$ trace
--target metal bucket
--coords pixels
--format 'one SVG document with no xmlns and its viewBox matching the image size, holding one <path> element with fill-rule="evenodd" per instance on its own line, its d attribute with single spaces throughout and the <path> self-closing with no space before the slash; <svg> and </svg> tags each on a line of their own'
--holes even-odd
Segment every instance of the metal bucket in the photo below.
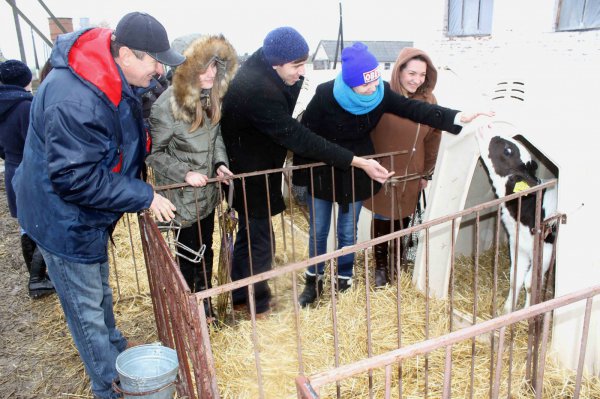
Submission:
<svg viewBox="0 0 600 399">
<path fill-rule="evenodd" d="M 120 388 L 115 388 L 124 394 L 125 399 L 172 399 L 175 391 L 175 383 L 178 372 L 178 360 L 176 350 L 157 344 L 150 344 L 132 347 L 119 354 L 116 359 L 116 369 L 120 377 Z"/>
</svg>

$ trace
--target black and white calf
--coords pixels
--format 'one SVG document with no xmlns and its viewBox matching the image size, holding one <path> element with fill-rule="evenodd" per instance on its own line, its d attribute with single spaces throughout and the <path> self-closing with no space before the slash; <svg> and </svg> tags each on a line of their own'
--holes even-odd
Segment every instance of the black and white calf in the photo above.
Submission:
<svg viewBox="0 0 600 399">
<path fill-rule="evenodd" d="M 481 128 L 475 133 L 480 149 L 481 157 L 488 171 L 494 191 L 499 198 L 524 190 L 539 184 L 540 180 L 536 177 L 537 164 L 523 145 L 510 137 L 502 134 L 497 126 L 490 125 Z M 529 195 L 521 198 L 521 215 L 518 225 L 519 233 L 517 249 L 516 244 L 518 200 L 510 201 L 501 205 L 501 219 L 509 237 L 511 267 L 510 274 L 510 288 L 504 307 L 504 313 L 510 312 L 513 307 L 513 288 L 517 294 L 514 302 L 516 306 L 521 288 L 525 285 L 527 295 L 525 307 L 529 306 L 530 302 L 532 278 L 534 237 L 532 233 L 535 222 L 535 214 L 536 200 L 535 195 Z M 542 219 L 555 213 L 556 209 L 556 185 L 552 189 L 544 190 L 543 194 L 541 215 Z M 550 266 L 553 245 L 555 238 L 555 234 L 550 234 L 544 239 L 543 252 L 543 277 Z M 515 264 L 515 252 L 517 252 L 517 264 Z"/>
</svg>

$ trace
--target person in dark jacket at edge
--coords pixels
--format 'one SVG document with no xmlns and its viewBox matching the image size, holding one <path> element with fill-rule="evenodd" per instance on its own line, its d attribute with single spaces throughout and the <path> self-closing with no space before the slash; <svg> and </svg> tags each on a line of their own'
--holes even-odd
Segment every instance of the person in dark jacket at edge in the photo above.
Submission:
<svg viewBox="0 0 600 399">
<path fill-rule="evenodd" d="M 23 150 L 28 129 L 30 108 L 33 97 L 31 92 L 32 82 L 32 74 L 28 66 L 19 60 L 8 60 L 0 64 L 0 157 L 4 160 L 5 168 L 5 186 L 9 210 L 12 217 L 17 218 L 17 209 L 15 193 L 12 187 L 12 178 L 23 157 Z M 45 261 L 35 243 L 21 227 L 21 244 L 24 260 L 29 273 L 28 292 L 30 297 L 34 299 L 43 297 L 54 292 L 54 288 L 51 282 L 47 277 Z"/>
<path fill-rule="evenodd" d="M 135 12 L 124 15 L 114 31 L 103 28 L 91 28 L 59 36 L 51 54 L 52 71 L 38 89 L 31 106 L 31 119 L 22 161 L 13 180 L 17 200 L 19 222 L 40 248 L 63 309 L 68 326 L 91 383 L 94 398 L 119 398 L 121 393 L 111 387 L 117 375 L 115 363 L 117 355 L 128 347 L 128 341 L 117 328 L 114 317 L 112 293 L 108 279 L 109 270 L 107 248 L 109 236 L 119 218 L 126 212 L 136 212 L 150 208 L 159 222 L 174 218 L 175 208 L 171 202 L 153 191 L 153 187 L 139 178 L 145 155 L 149 149 L 148 134 L 144 128 L 141 101 L 137 93 L 139 89 L 148 87 L 153 76 L 165 73 L 162 64 L 179 65 L 186 58 L 171 49 L 165 29 L 155 18 L 145 13 Z"/>
<path fill-rule="evenodd" d="M 383 182 L 393 174 L 374 161 L 354 156 L 352 152 L 326 140 L 300 124 L 292 115 L 302 85 L 309 48 L 304 38 L 292 27 L 278 27 L 267 34 L 261 47 L 243 64 L 232 81 L 223 101 L 221 131 L 229 159 L 230 170 L 236 174 L 282 167 L 288 150 L 329 164 L 345 170 L 352 166 L 364 169 L 367 175 L 377 181 Z M 270 218 L 286 209 L 281 190 L 282 177 L 281 173 L 270 174 L 267 187 L 264 176 L 245 178 L 245 190 L 246 208 L 240 179 L 235 180 L 234 208 L 239 212 L 239 227 L 235 241 L 231 276 L 233 282 L 271 269 L 273 244 L 271 240 L 272 225 Z M 269 314 L 271 295 L 267 280 L 254 285 L 256 314 L 263 317 Z M 233 305 L 236 310 L 249 306 L 248 286 L 233 291 Z M 253 255 L 250 260 L 249 249 Z"/>
<path fill-rule="evenodd" d="M 391 90 L 388 82 L 381 81 L 378 61 L 363 43 L 357 42 L 342 51 L 342 70 L 335 79 L 318 86 L 302 117 L 302 124 L 322 137 L 362 156 L 376 154 L 369 134 L 386 112 L 456 134 L 460 132 L 463 125 L 470 122 L 480 115 L 493 115 L 480 112 L 469 114 L 401 96 Z M 371 188 L 371 179 L 362 170 L 354 171 L 335 169 L 332 177 L 332 168 L 327 166 L 313 168 L 312 175 L 306 168 L 293 175 L 294 185 L 307 186 L 310 196 L 306 200 L 309 210 L 309 257 L 325 254 L 327 247 L 327 238 L 329 234 L 333 202 L 340 204 L 337 221 L 337 249 L 356 244 L 359 216 L 363 201 L 369 198 L 380 189 L 381 185 L 376 183 Z M 303 308 L 315 302 L 323 290 L 324 263 L 309 267 L 305 273 L 305 287 L 299 298 L 299 303 Z M 333 282 L 341 293 L 352 287 L 354 253 L 350 253 L 338 258 L 336 278 Z M 295 153 L 293 164 L 297 166 L 317 162 L 317 158 Z"/>
</svg>

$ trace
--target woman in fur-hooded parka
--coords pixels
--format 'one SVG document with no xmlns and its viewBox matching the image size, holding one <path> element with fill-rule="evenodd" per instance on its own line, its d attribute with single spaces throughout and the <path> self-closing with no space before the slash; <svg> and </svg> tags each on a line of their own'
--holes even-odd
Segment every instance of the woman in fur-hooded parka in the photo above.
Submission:
<svg viewBox="0 0 600 399">
<path fill-rule="evenodd" d="M 237 55 L 231 44 L 221 35 L 200 36 L 185 49 L 186 62 L 175 69 L 172 84 L 158 99 L 152 107 L 150 118 L 152 149 L 145 163 L 153 169 L 156 186 L 187 182 L 189 186 L 166 193 L 176 207 L 176 219 L 184 226 L 179 235 L 179 243 L 196 250 L 206 243 L 204 258 L 208 282 L 202 272 L 198 275 L 198 267 L 181 257 L 179 265 L 193 293 L 210 285 L 210 272 L 212 268 L 212 232 L 214 228 L 214 211 L 219 199 L 219 183 L 206 184 L 207 179 L 231 174 L 228 168 L 228 159 L 220 131 L 221 101 L 237 68 Z M 213 78 L 211 88 L 204 88 L 207 77 Z"/>
</svg>

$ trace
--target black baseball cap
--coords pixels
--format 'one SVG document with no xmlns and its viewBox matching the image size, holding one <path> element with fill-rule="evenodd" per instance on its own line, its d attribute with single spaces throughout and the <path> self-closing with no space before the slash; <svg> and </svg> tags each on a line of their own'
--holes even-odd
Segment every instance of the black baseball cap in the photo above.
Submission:
<svg viewBox="0 0 600 399">
<path fill-rule="evenodd" d="M 159 62 L 171 66 L 176 66 L 182 64 L 186 58 L 181 54 L 171 48 L 166 31 L 162 24 L 152 16 L 146 13 L 140 12 L 131 12 L 122 17 L 117 26 L 114 32 L 115 40 L 132 49 L 146 52 L 148 54 Z"/>
</svg>

